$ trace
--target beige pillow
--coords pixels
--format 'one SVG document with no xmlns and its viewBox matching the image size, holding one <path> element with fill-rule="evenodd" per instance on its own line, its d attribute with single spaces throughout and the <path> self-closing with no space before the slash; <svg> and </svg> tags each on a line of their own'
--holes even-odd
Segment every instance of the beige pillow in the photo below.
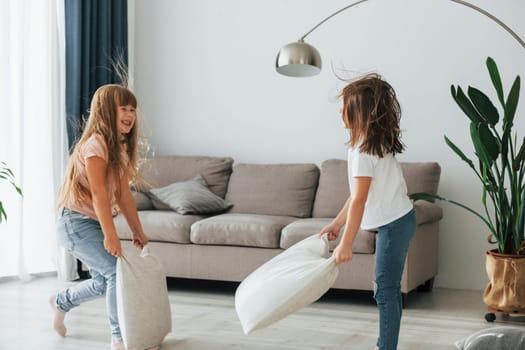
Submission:
<svg viewBox="0 0 525 350">
<path fill-rule="evenodd" d="M 124 343 L 127 349 L 145 349 L 160 345 L 164 338 L 171 330 L 172 325 L 171 312 L 166 281 L 166 276 L 157 257 L 149 251 L 149 247 L 145 246 L 141 252 L 134 247 L 124 250 L 122 256 L 116 260 L 116 289 L 118 317 Z"/>
<path fill-rule="evenodd" d="M 407 185 L 407 192 L 409 195 L 414 193 L 423 192 L 433 194 L 437 194 L 441 170 L 440 165 L 436 162 L 399 162 Z"/>
<path fill-rule="evenodd" d="M 140 166 L 139 172 L 140 184 L 137 189 L 144 192 L 151 188 L 156 188 L 163 187 L 175 182 L 186 181 L 200 174 L 205 180 L 210 190 L 217 195 L 224 199 L 227 188 L 229 179 L 232 169 L 233 159 L 229 157 L 186 156 L 172 156 L 161 156 L 149 159 Z"/>
<path fill-rule="evenodd" d="M 230 212 L 236 213 L 301 217 L 310 217 L 319 175 L 319 168 L 314 164 L 236 164 L 231 175 L 226 196 L 226 200 L 235 205 Z"/>
<path fill-rule="evenodd" d="M 330 159 L 325 161 L 321 165 L 321 173 L 313 207 L 312 217 L 317 218 L 334 218 L 343 207 L 350 194 L 349 189 L 347 166 L 347 161 L 339 159 Z"/>
<path fill-rule="evenodd" d="M 137 210 L 147 210 L 154 209 L 154 206 L 152 202 L 149 197 L 145 194 L 144 193 L 132 190 L 133 191 L 131 191 L 135 201 Z"/>
</svg>

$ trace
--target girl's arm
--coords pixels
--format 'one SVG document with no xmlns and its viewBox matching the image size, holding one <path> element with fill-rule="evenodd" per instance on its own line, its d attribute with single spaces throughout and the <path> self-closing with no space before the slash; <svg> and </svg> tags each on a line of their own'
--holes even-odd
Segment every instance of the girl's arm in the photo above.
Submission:
<svg viewBox="0 0 525 350">
<path fill-rule="evenodd" d="M 345 204 L 338 214 L 333 220 L 330 224 L 324 227 L 320 230 L 319 235 L 328 234 L 328 240 L 335 240 L 338 236 L 341 228 L 345 223 L 347 219 L 347 212 L 351 201 L 351 197 L 349 197 L 345 203 Z"/>
<path fill-rule="evenodd" d="M 104 248 L 112 255 L 119 257 L 121 254 L 121 244 L 116 232 L 115 226 L 113 220 L 109 194 L 107 189 L 106 178 L 106 169 L 107 165 L 105 160 L 97 156 L 87 158 L 86 163 L 86 168 L 87 176 L 90 187 L 93 207 L 104 234 Z"/>
<path fill-rule="evenodd" d="M 138 248 L 142 248 L 149 242 L 144 232 L 137 213 L 136 204 L 130 189 L 129 183 L 129 179 L 127 173 L 122 176 L 120 180 L 120 184 L 121 196 L 118 202 L 119 207 L 125 218 L 131 230 L 132 234 L 132 240 L 134 245 Z"/>
<path fill-rule="evenodd" d="M 348 207 L 346 215 L 346 224 L 341 241 L 336 248 L 333 253 L 336 259 L 336 263 L 348 262 L 352 257 L 352 245 L 356 235 L 360 227 L 372 178 L 370 177 L 355 177 L 355 182 L 351 199 L 347 201 Z"/>
<path fill-rule="evenodd" d="M 339 226 L 340 229 L 346 222 L 347 220 L 347 215 L 348 209 L 350 205 L 352 198 L 350 195 L 345 204 L 344 206 L 333 221 L 333 223 L 334 223 Z"/>
</svg>

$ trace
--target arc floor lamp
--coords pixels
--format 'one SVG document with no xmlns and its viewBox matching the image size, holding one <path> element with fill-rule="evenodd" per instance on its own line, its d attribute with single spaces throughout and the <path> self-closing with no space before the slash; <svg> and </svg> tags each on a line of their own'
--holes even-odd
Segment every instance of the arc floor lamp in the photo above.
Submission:
<svg viewBox="0 0 525 350">
<path fill-rule="evenodd" d="M 307 77 L 315 75 L 321 71 L 322 65 L 321 57 L 317 49 L 303 40 L 316 29 L 331 18 L 344 11 L 369 0 L 360 0 L 336 11 L 324 19 L 303 35 L 297 42 L 293 42 L 282 47 L 279 52 L 276 59 L 276 68 L 277 72 L 283 75 L 295 77 Z M 525 42 L 512 30 L 503 22 L 488 12 L 470 3 L 460 0 L 449 0 L 451 1 L 473 9 L 494 21 L 502 27 L 516 39 L 524 49 L 525 47 Z"/>
</svg>

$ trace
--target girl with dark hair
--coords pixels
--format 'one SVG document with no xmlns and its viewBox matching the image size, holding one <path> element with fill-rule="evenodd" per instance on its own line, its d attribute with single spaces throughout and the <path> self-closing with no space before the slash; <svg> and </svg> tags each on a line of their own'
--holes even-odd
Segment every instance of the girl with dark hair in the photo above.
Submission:
<svg viewBox="0 0 525 350">
<path fill-rule="evenodd" d="M 341 92 L 342 104 L 341 112 L 343 121 L 350 134 L 348 145 L 348 172 L 351 195 L 342 209 L 334 220 L 321 230 L 320 234 L 328 233 L 329 240 L 335 240 L 344 225 L 342 237 L 333 253 L 337 264 L 352 260 L 352 244 L 359 229 L 376 230 L 375 272 L 374 295 L 378 306 L 380 323 L 376 350 L 393 350 L 397 348 L 402 310 L 402 300 L 400 283 L 409 244 L 416 227 L 415 211 L 407 193 L 407 188 L 400 166 L 395 157 L 405 149 L 400 139 L 401 133 L 399 126 L 401 111 L 395 92 L 391 85 L 376 74 L 369 74 L 348 84 Z"/>
</svg>

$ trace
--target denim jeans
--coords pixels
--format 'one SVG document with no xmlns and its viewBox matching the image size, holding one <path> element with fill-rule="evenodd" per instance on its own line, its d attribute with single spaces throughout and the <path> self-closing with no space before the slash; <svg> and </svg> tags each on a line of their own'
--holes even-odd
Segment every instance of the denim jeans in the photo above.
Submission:
<svg viewBox="0 0 525 350">
<path fill-rule="evenodd" d="M 379 228 L 376 240 L 375 269 L 375 276 L 374 295 L 379 311 L 379 336 L 377 345 L 380 350 L 394 350 L 397 348 L 402 310 L 402 298 L 400 285 L 409 243 L 415 232 L 416 226 L 416 218 L 415 211 L 413 208 L 409 213 L 394 221 Z"/>
<path fill-rule="evenodd" d="M 91 278 L 66 289 L 57 294 L 56 302 L 59 310 L 66 312 L 84 302 L 106 295 L 106 302 L 113 343 L 122 341 L 117 313 L 116 290 L 116 258 L 106 251 L 103 244 L 104 236 L 99 222 L 72 210 L 63 208 L 57 222 L 57 231 L 58 239 L 68 252 L 88 266 Z"/>
</svg>

